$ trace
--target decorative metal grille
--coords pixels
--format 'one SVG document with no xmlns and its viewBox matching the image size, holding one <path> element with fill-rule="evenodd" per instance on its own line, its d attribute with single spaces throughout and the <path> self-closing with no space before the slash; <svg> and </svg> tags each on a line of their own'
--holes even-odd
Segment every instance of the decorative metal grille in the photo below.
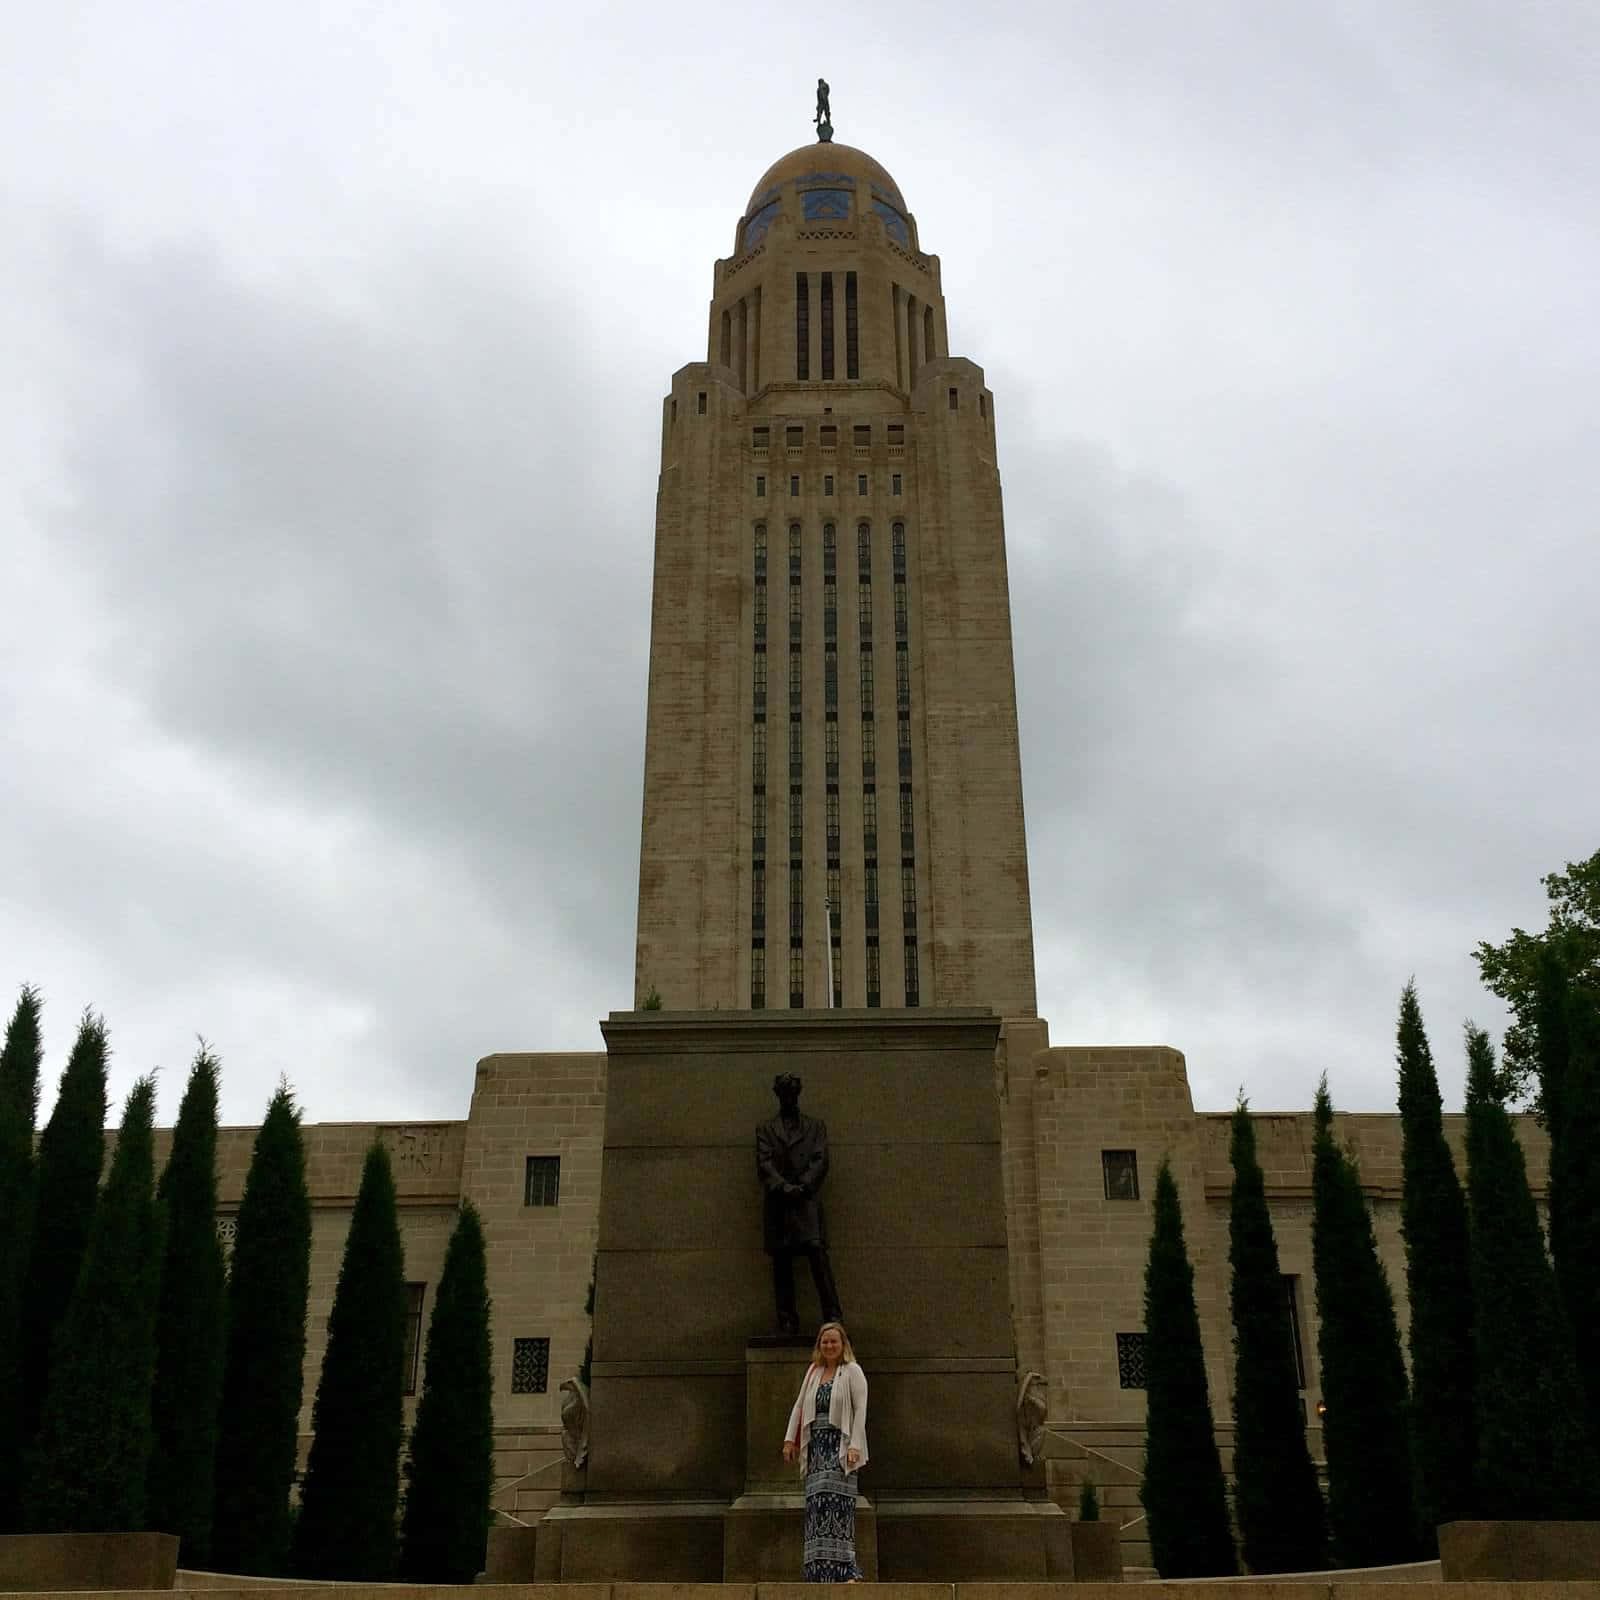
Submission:
<svg viewBox="0 0 1600 1600">
<path fill-rule="evenodd" d="M 549 1362 L 549 1339 L 545 1337 L 514 1339 L 512 1390 L 514 1394 L 546 1393 L 547 1389 Z"/>
<path fill-rule="evenodd" d="M 1146 1366 L 1146 1332 L 1120 1332 L 1116 1333 L 1118 1365 L 1119 1387 L 1123 1389 L 1143 1389 L 1147 1387 Z"/>
<path fill-rule="evenodd" d="M 219 1215 L 216 1219 L 217 1234 L 225 1256 L 231 1256 L 237 1234 L 237 1215 Z"/>
<path fill-rule="evenodd" d="M 525 1191 L 525 1206 L 556 1206 L 559 1202 L 560 1156 L 528 1156 L 526 1166 Z"/>
</svg>

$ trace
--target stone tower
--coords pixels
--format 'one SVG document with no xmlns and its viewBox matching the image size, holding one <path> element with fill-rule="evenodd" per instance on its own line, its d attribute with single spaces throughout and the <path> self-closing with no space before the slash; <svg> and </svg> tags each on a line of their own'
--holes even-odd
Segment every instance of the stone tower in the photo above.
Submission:
<svg viewBox="0 0 1600 1600">
<path fill-rule="evenodd" d="M 1036 1003 L 1008 589 L 993 398 L 976 364 L 950 354 L 938 258 L 922 251 L 915 220 L 888 171 L 863 151 L 819 141 L 782 156 L 755 186 L 728 257 L 715 263 L 707 358 L 677 371 L 664 406 L 656 531 L 635 982 L 637 1004 L 655 989 L 669 1008 L 988 1006 L 1003 1016 L 1032 1017 Z"/>
</svg>

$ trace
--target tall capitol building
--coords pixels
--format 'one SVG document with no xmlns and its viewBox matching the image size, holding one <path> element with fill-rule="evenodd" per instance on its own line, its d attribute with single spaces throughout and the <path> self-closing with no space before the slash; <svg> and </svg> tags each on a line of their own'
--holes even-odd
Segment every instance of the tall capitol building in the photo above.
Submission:
<svg viewBox="0 0 1600 1600">
<path fill-rule="evenodd" d="M 669 1008 L 988 1006 L 1005 1016 L 1033 1016 L 1036 1002 L 1006 561 L 993 398 L 977 365 L 951 352 L 938 257 L 924 251 L 915 219 L 891 174 L 866 152 L 823 140 L 785 154 L 758 181 L 713 279 L 706 360 L 681 368 L 664 403 L 656 531 L 635 980 L 636 1004 L 655 991 Z"/>
<path fill-rule="evenodd" d="M 829 1240 L 846 1317 L 873 1380 L 875 1569 L 882 1577 L 1060 1576 L 1061 1509 L 1092 1474 L 1132 1565 L 1148 1559 L 1138 1494 L 1145 1425 L 1144 1277 L 1156 1167 L 1170 1161 L 1183 1207 L 1218 1440 L 1229 1469 L 1233 1434 L 1228 1286 L 1229 1111 L 1196 1111 L 1182 1052 L 1168 1045 L 1052 1045 L 1036 994 L 995 404 L 978 365 L 951 352 L 939 269 L 895 180 L 875 158 L 832 140 L 825 120 L 818 140 L 779 158 L 756 183 L 713 278 L 705 359 L 680 368 L 662 405 L 633 1005 L 599 1021 L 598 1049 L 497 1051 L 476 1062 L 463 1121 L 309 1125 L 305 1134 L 314 1218 L 301 1451 L 364 1151 L 378 1138 L 393 1152 L 411 1310 L 407 1418 L 413 1419 L 421 1342 L 461 1201 L 483 1217 L 494 1311 L 495 1521 L 513 1554 L 492 1578 L 756 1576 L 785 1513 L 770 1506 L 770 1399 L 791 1381 L 770 1338 L 774 1304 L 751 1144 L 778 1070 L 804 1077 L 806 1110 L 829 1123 Z M 1253 1111 L 1312 1454 L 1322 1455 L 1310 1206 L 1310 1115 Z M 1379 1247 L 1405 1323 L 1399 1118 L 1344 1114 L 1337 1132 L 1358 1154 Z M 220 1133 L 220 1227 L 230 1236 L 256 1129 Z M 593 1432 L 584 1466 L 563 1459 L 560 1416 L 584 1370 Z M 1048 1404 L 1049 1431 L 1029 1460 L 1018 1450 L 1018 1392 Z M 1548 1145 L 1530 1117 L 1517 1119 L 1532 1182 L 1547 1186 Z M 1464 1118 L 1444 1119 L 1459 1160 Z"/>
</svg>

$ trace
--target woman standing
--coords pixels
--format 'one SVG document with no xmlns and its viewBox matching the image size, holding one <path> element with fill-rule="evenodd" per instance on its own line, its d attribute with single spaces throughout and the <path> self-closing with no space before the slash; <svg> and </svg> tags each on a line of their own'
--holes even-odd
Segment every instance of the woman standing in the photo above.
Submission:
<svg viewBox="0 0 1600 1600">
<path fill-rule="evenodd" d="M 803 1462 L 805 1483 L 804 1578 L 807 1582 L 857 1582 L 864 1577 L 856 1558 L 854 1536 L 857 1471 L 868 1459 L 866 1438 L 867 1382 L 842 1324 L 832 1320 L 820 1326 L 810 1364 L 788 1423 L 782 1454 L 787 1462 Z"/>
</svg>

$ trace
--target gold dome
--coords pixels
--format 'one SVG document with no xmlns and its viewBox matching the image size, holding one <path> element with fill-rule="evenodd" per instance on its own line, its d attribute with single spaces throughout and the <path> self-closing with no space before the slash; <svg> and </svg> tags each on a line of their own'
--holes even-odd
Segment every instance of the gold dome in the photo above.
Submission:
<svg viewBox="0 0 1600 1600">
<path fill-rule="evenodd" d="M 863 186 L 868 195 L 875 189 L 903 212 L 906 207 L 897 185 L 886 169 L 867 153 L 845 144 L 813 142 L 789 152 L 771 166 L 756 185 L 746 209 L 749 216 L 782 185 L 794 179 L 845 176 Z"/>
</svg>

